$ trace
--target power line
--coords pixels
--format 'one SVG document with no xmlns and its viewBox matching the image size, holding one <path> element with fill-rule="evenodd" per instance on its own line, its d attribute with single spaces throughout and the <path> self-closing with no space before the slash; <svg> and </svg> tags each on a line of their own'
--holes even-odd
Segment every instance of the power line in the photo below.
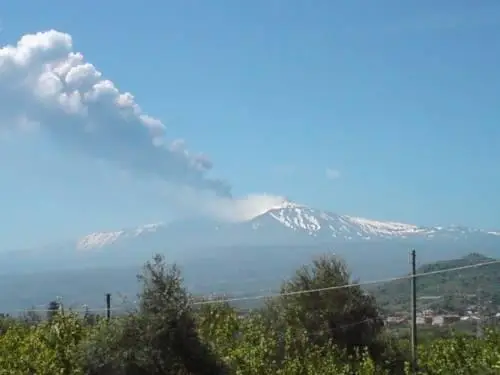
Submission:
<svg viewBox="0 0 500 375">
<path fill-rule="evenodd" d="M 334 286 L 312 289 L 307 289 L 281 293 L 231 298 L 223 298 L 192 302 L 192 304 L 197 306 L 202 305 L 224 303 L 245 301 L 275 298 L 323 292 L 351 288 L 356 287 L 360 287 L 397 281 L 445 273 L 486 266 L 496 264 L 500 264 L 500 260 L 496 260 L 470 265 L 462 266 L 440 270 L 426 272 L 403 276 L 356 283 Z M 102 312 L 106 311 L 106 308 L 93 309 L 89 308 L 80 310 L 70 309 L 75 312 L 82 311 L 94 312 L 98 311 Z M 45 312 L 50 311 L 47 309 L 23 309 L 14 311 L 19 312 L 27 312 L 31 311 L 36 312 Z M 125 310 L 125 308 L 111 308 L 112 311 L 121 310 Z"/>
<path fill-rule="evenodd" d="M 416 275 L 408 275 L 400 277 L 356 283 L 337 286 L 325 287 L 321 288 L 301 290 L 267 295 L 250 296 L 246 297 L 222 299 L 202 301 L 198 301 L 192 304 L 198 305 L 217 303 L 238 302 L 243 301 L 282 297 L 329 291 L 337 290 L 341 289 L 365 286 L 396 281 L 438 274 L 462 270 L 496 264 L 500 264 L 500 260 L 495 260 L 476 264 L 457 267 L 446 269 L 414 274 Z"/>
</svg>

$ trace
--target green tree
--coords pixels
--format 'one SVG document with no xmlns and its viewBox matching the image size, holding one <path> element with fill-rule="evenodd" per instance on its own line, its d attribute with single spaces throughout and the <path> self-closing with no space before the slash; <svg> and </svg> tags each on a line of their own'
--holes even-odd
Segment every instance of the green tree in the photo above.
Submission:
<svg viewBox="0 0 500 375">
<path fill-rule="evenodd" d="M 153 260 L 145 265 L 143 273 L 138 277 L 142 285 L 142 291 L 139 296 L 139 307 L 137 312 L 108 323 L 103 322 L 86 347 L 87 366 L 93 375 L 124 374 L 145 374 L 149 375 L 162 374 L 225 374 L 226 368 L 203 342 L 199 339 L 193 315 L 191 300 L 183 285 L 179 269 L 175 266 L 168 266 L 161 255 L 156 255 Z"/>
<path fill-rule="evenodd" d="M 344 262 L 333 256 L 323 256 L 313 261 L 312 265 L 305 266 L 299 269 L 293 277 L 282 286 L 282 292 L 283 296 L 280 300 L 285 325 L 308 333 L 310 342 L 321 346 L 330 341 L 352 354 L 367 347 L 375 355 L 380 355 L 380 351 L 377 347 L 377 338 L 383 326 L 374 298 L 365 293 L 359 286 L 352 285 L 350 274 Z M 303 292 L 301 291 L 314 290 L 311 292 Z"/>
</svg>

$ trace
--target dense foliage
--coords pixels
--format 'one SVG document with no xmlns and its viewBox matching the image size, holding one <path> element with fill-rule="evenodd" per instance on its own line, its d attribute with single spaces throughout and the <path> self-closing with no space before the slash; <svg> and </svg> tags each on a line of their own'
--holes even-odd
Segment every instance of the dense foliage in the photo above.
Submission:
<svg viewBox="0 0 500 375">
<path fill-rule="evenodd" d="M 198 300 L 189 295 L 183 287 L 179 270 L 175 267 L 167 267 L 160 256 L 147 264 L 141 277 L 143 288 L 136 311 L 108 320 L 76 315 L 51 302 L 48 314 L 41 320 L 35 317 L 20 319 L 0 317 L 0 375 L 53 375 L 86 374 L 90 375 L 221 374 L 248 375 L 274 374 L 278 375 L 409 374 L 407 342 L 396 342 L 384 328 L 374 299 L 355 286 L 319 291 L 324 287 L 349 285 L 350 277 L 344 264 L 335 258 L 322 258 L 299 270 L 281 289 L 287 295 L 269 300 L 265 308 L 243 315 L 223 300 Z M 486 331 L 483 340 L 458 335 L 426 341 L 418 349 L 421 374 L 500 374 L 500 335 L 493 331 Z M 305 289 L 317 291 L 303 294 L 297 292 Z"/>
</svg>

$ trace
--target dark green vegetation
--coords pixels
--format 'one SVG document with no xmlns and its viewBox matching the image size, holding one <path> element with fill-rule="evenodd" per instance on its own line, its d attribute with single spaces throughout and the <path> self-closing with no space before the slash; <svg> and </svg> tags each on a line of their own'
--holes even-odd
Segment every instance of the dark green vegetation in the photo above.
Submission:
<svg viewBox="0 0 500 375">
<path fill-rule="evenodd" d="M 472 305 L 481 304 L 485 310 L 494 309 L 500 305 L 500 263 L 436 274 L 424 275 L 417 278 L 417 295 L 419 308 L 441 309 L 450 312 L 460 313 Z M 410 279 L 389 282 L 369 289 L 374 294 L 381 309 L 391 312 L 409 311 L 410 293 Z M 494 259 L 476 253 L 472 253 L 462 258 L 437 262 L 423 265 L 417 269 L 417 274 L 439 271 L 494 261 Z"/>
<path fill-rule="evenodd" d="M 223 300 L 203 300 L 186 293 L 179 270 L 174 266 L 167 266 L 158 255 L 146 265 L 140 279 L 142 288 L 136 309 L 125 315 L 112 317 L 109 321 L 91 314 L 75 315 L 52 301 L 45 316 L 30 314 L 21 319 L 3 317 L 0 321 L 0 375 L 159 375 L 163 374 L 192 375 L 259 375 L 263 374 L 288 375 L 391 375 L 408 374 L 408 341 L 404 334 L 397 338 L 384 325 L 375 300 L 358 286 L 350 284 L 351 278 L 344 263 L 333 257 L 321 257 L 308 266 L 300 268 L 281 288 L 282 295 L 266 302 L 265 306 L 243 316 Z M 496 332 L 487 330 L 483 339 L 444 333 L 426 339 L 419 348 L 421 374 L 497 374 L 500 367 L 500 337 Z M 339 288 L 307 293 L 302 291 L 334 287 Z"/>
</svg>

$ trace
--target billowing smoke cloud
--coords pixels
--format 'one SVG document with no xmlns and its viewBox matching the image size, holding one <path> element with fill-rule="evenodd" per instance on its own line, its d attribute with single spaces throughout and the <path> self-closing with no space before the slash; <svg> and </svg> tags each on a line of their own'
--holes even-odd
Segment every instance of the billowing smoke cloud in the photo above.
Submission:
<svg viewBox="0 0 500 375">
<path fill-rule="evenodd" d="M 286 199 L 283 197 L 265 194 L 256 194 L 234 199 L 221 197 L 215 200 L 208 200 L 200 206 L 208 215 L 213 216 L 226 221 L 242 221 L 249 220 L 268 211 L 273 208 L 277 208 L 282 207 Z"/>
<path fill-rule="evenodd" d="M 143 112 L 130 93 L 121 93 L 112 82 L 103 78 L 101 73 L 79 53 L 72 50 L 72 39 L 70 35 L 51 30 L 23 36 L 15 46 L 6 46 L 0 49 L 0 131 L 16 129 L 27 130 L 37 129 L 48 134 L 63 147 L 82 152 L 92 157 L 114 163 L 119 167 L 136 173 L 152 175 L 170 183 L 188 186 L 196 189 L 214 192 L 219 196 L 230 197 L 230 187 L 226 182 L 207 176 L 213 165 L 206 156 L 189 152 L 182 141 L 166 142 L 164 124 L 159 120 L 149 116 Z"/>
<path fill-rule="evenodd" d="M 285 198 L 268 195 L 253 195 L 242 198 L 231 198 L 229 185 L 224 181 L 207 176 L 213 165 L 207 156 L 190 153 L 182 140 L 166 141 L 166 128 L 160 120 L 149 116 L 143 112 L 130 93 L 121 93 L 112 82 L 103 78 L 101 73 L 91 64 L 85 61 L 83 55 L 72 50 L 72 39 L 70 35 L 53 30 L 23 36 L 15 46 L 6 46 L 0 49 L 0 132 L 15 130 L 26 132 L 38 130 L 71 151 L 75 150 L 99 160 L 115 164 L 119 169 L 138 174 L 146 174 L 158 178 L 165 183 L 165 191 L 169 197 L 168 203 L 182 213 L 202 214 L 223 220 L 236 221 L 247 220 L 282 204 Z"/>
<path fill-rule="evenodd" d="M 165 192 L 169 197 L 173 197 L 171 206 L 173 209 L 188 215 L 192 214 L 197 215 L 201 214 L 205 216 L 215 218 L 224 221 L 236 222 L 249 220 L 270 210 L 270 209 L 282 207 L 288 201 L 285 197 L 267 194 L 255 194 L 240 198 L 210 197 L 191 188 L 176 189 L 169 189 L 167 188 Z"/>
</svg>

